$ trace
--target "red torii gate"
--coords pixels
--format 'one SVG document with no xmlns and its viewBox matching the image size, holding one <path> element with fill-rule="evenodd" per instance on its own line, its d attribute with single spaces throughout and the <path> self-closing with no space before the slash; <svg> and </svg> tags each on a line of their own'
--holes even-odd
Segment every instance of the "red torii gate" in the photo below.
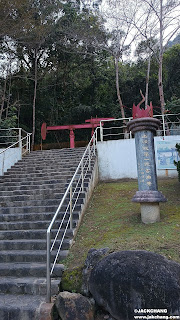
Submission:
<svg viewBox="0 0 180 320">
<path fill-rule="evenodd" d="M 44 141 L 46 138 L 47 133 L 50 131 L 69 130 L 70 130 L 70 135 L 69 133 L 70 139 L 70 148 L 75 148 L 75 144 L 74 142 L 75 138 L 74 131 L 76 129 L 83 129 L 92 128 L 92 134 L 91 132 L 92 136 L 94 132 L 94 128 L 100 126 L 100 121 L 107 120 L 112 120 L 115 118 L 93 118 L 85 120 L 86 123 L 82 124 L 65 125 L 59 126 L 47 126 L 46 123 L 43 123 L 41 127 L 41 136 Z"/>
</svg>

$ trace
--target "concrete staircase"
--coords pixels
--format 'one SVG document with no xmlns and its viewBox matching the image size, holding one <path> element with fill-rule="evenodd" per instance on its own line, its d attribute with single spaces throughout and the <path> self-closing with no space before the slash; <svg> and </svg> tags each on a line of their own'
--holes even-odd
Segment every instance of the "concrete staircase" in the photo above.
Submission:
<svg viewBox="0 0 180 320">
<path fill-rule="evenodd" d="M 84 152 L 86 148 L 79 148 L 77 149 L 65 149 L 33 152 L 13 166 L 5 175 L 0 178 L 0 248 L 1 252 L 0 257 L 0 320 L 42 320 L 51 319 L 50 313 L 52 305 L 45 303 L 46 297 L 46 231 L 52 218 Z M 73 218 L 73 229 L 68 229 L 59 258 L 59 261 L 66 257 L 73 238 L 74 233 L 83 209 L 92 178 L 92 174 L 95 163 L 94 159 L 84 185 L 84 191 L 81 195 L 76 206 Z M 55 268 L 52 281 L 52 295 L 56 295 L 58 292 L 63 266 L 60 262 Z M 62 212 L 55 226 L 57 230 L 64 212 Z M 52 239 L 55 233 L 54 229 L 52 233 Z"/>
</svg>

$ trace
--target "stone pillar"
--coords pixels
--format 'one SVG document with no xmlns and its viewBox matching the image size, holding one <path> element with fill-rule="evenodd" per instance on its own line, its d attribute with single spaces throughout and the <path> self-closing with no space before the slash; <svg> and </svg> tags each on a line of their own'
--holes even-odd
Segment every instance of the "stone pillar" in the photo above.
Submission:
<svg viewBox="0 0 180 320">
<path fill-rule="evenodd" d="M 139 202 L 141 205 L 141 216 L 142 222 L 147 223 L 153 223 L 159 221 L 160 219 L 159 202 L 165 202 L 166 198 L 158 190 L 157 181 L 156 164 L 155 160 L 154 139 L 154 135 L 159 127 L 161 122 L 157 119 L 148 117 L 146 118 L 140 118 L 132 120 L 128 124 L 128 129 L 133 133 L 135 137 L 136 153 L 137 162 L 138 182 L 138 187 L 139 191 L 137 191 L 132 200 L 134 202 Z"/>
</svg>

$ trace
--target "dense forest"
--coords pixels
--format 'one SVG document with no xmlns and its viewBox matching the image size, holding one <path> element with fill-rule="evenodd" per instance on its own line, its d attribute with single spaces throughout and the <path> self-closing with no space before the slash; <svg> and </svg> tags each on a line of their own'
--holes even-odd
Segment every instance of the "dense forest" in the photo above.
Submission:
<svg viewBox="0 0 180 320">
<path fill-rule="evenodd" d="M 91 117 L 113 117 L 118 118 L 132 116 L 132 103 L 138 103 L 147 92 L 147 80 L 148 82 L 148 94 L 146 103 L 152 101 L 154 108 L 154 113 L 162 113 L 158 84 L 159 61 L 156 56 L 159 45 L 156 37 L 134 39 L 133 59 L 130 53 L 130 45 L 126 45 L 122 48 L 119 44 L 125 35 L 125 31 L 114 28 L 110 30 L 105 26 L 106 19 L 99 9 L 102 1 L 92 1 L 90 5 L 88 1 L 32 0 L 14 0 L 10 2 L 1 0 L 0 5 L 0 128 L 21 127 L 29 132 L 33 132 L 33 143 L 40 143 L 40 127 L 44 121 L 49 125 L 58 125 L 80 123 Z M 169 41 L 167 46 L 163 51 L 162 67 L 164 98 L 165 102 L 163 112 L 180 113 L 180 45 L 176 36 L 177 41 Z M 149 59 L 150 41 L 154 48 Z"/>
</svg>

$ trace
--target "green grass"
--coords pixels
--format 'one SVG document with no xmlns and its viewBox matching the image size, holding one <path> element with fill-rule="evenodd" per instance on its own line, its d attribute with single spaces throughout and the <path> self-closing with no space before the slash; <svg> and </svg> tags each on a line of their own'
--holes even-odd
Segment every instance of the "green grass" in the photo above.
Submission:
<svg viewBox="0 0 180 320">
<path fill-rule="evenodd" d="M 137 181 L 131 180 L 127 181 L 123 180 L 111 183 L 99 183 L 95 190 L 88 208 L 86 212 L 81 226 L 79 230 L 74 243 L 67 258 L 62 262 L 69 267 L 73 267 L 81 265 L 85 259 L 90 248 L 96 248 L 109 247 L 112 251 L 121 250 L 134 250 L 138 249 L 152 251 L 164 255 L 168 258 L 180 262 L 180 183 L 175 179 L 162 179 L 158 181 L 159 190 L 167 197 L 168 202 L 160 204 L 161 222 L 146 225 L 141 222 L 140 211 L 140 204 L 132 203 L 131 200 L 136 191 L 138 190 Z"/>
</svg>

